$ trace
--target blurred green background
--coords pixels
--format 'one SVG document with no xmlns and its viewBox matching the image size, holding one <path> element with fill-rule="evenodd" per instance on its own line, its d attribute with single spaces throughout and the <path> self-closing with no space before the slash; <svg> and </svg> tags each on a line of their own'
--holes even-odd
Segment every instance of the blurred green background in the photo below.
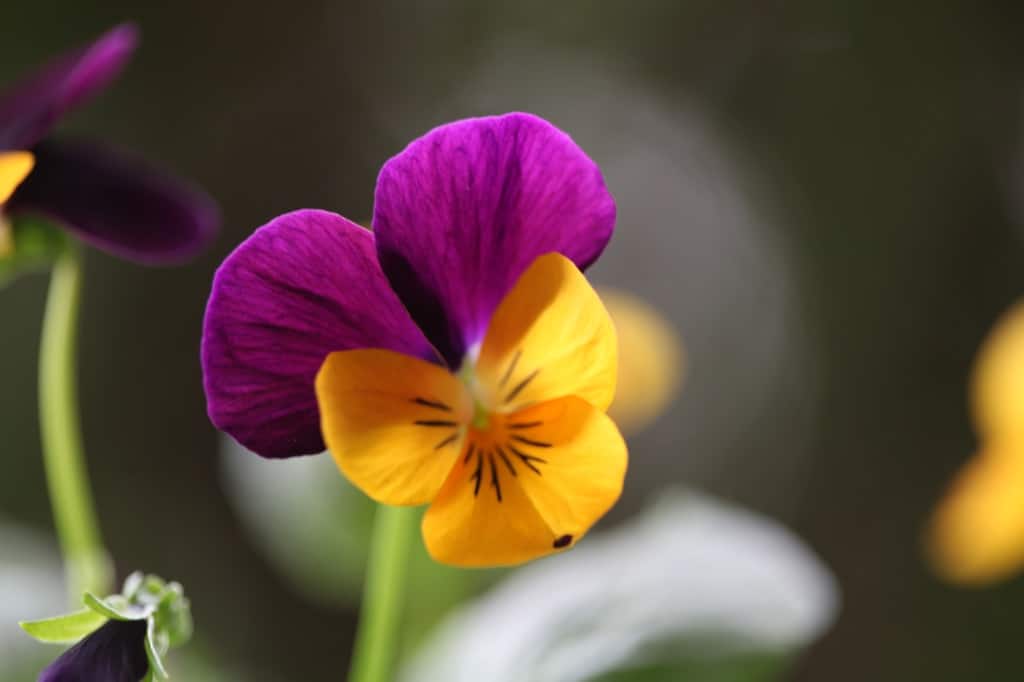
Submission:
<svg viewBox="0 0 1024 682">
<path fill-rule="evenodd" d="M 375 175 L 383 161 L 434 124 L 470 115 L 526 108 L 568 130 L 603 168 L 620 207 L 618 232 L 594 278 L 648 298 L 670 318 L 688 342 L 688 386 L 669 412 L 631 442 L 631 478 L 609 525 L 628 516 L 668 480 L 692 484 L 780 519 L 808 541 L 838 576 L 845 602 L 837 626 L 799 662 L 794 680 L 1013 679 L 1020 669 L 1018 619 L 1024 611 L 1024 580 L 982 591 L 954 590 L 935 581 L 920 558 L 920 530 L 950 477 L 974 447 L 965 408 L 965 383 L 975 350 L 994 320 L 1022 291 L 1024 220 L 1024 7 L 1018 3 L 722 2 L 339 2 L 181 2 L 157 4 L 82 1 L 6 3 L 0 72 L 3 82 L 61 49 L 87 41 L 118 21 L 134 19 L 144 31 L 141 51 L 118 85 L 69 121 L 66 129 L 131 147 L 204 185 L 222 204 L 226 226 L 213 252 L 183 269 L 150 270 L 89 253 L 80 354 L 85 436 L 104 533 L 122 572 L 142 567 L 186 584 L 202 641 L 245 680 L 326 680 L 350 649 L 356 615 L 299 595 L 272 569 L 244 532 L 222 489 L 218 436 L 206 419 L 198 360 L 200 324 L 213 270 L 226 253 L 258 226 L 287 209 L 319 206 L 358 220 L 370 215 Z M 0 437 L 5 465 L 0 478 L 0 514 L 45 530 L 50 528 L 35 418 L 35 357 L 46 278 L 33 275 L 0 292 Z"/>
</svg>

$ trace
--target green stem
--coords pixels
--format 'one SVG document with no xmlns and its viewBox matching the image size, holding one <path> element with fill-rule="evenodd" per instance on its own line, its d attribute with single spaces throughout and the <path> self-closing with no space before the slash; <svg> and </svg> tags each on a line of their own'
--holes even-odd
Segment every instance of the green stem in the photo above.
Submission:
<svg viewBox="0 0 1024 682">
<path fill-rule="evenodd" d="M 109 593 L 111 574 L 110 562 L 101 540 L 84 460 L 77 397 L 76 360 L 77 323 L 82 273 L 77 249 L 72 245 L 55 261 L 43 324 L 39 363 L 39 407 L 44 463 L 56 530 L 64 557 L 67 586 L 72 604 L 80 604 L 83 592 L 90 591 L 100 594 Z"/>
<path fill-rule="evenodd" d="M 413 508 L 382 506 L 376 510 L 373 533 L 366 573 L 362 609 L 350 674 L 349 682 L 390 682 L 397 651 L 405 584 L 405 576 L 411 539 L 415 537 L 417 510 Z"/>
</svg>

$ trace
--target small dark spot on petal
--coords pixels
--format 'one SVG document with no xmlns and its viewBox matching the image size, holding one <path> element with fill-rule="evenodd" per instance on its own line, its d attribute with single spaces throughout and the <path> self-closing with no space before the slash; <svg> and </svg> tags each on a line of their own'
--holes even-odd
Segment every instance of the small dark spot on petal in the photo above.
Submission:
<svg viewBox="0 0 1024 682">
<path fill-rule="evenodd" d="M 553 543 L 553 547 L 557 549 L 563 548 L 567 546 L 571 543 L 573 539 L 572 535 L 567 534 L 559 537 L 555 539 Z"/>
</svg>

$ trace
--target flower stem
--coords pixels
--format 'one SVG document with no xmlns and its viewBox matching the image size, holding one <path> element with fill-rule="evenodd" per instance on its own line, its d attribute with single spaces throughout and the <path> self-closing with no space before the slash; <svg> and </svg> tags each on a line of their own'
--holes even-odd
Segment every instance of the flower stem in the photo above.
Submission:
<svg viewBox="0 0 1024 682">
<path fill-rule="evenodd" d="M 39 404 L 43 457 L 56 530 L 64 558 L 67 587 L 71 602 L 79 606 L 84 591 L 106 594 L 109 590 L 112 572 L 109 559 L 101 540 L 84 460 L 77 399 L 76 360 L 77 323 L 82 274 L 78 250 L 70 244 L 54 263 L 43 323 L 39 363 Z"/>
<path fill-rule="evenodd" d="M 362 608 L 350 673 L 349 682 L 390 682 L 397 649 L 410 541 L 414 537 L 417 515 L 416 508 L 382 506 L 377 507 L 365 581 Z"/>
</svg>

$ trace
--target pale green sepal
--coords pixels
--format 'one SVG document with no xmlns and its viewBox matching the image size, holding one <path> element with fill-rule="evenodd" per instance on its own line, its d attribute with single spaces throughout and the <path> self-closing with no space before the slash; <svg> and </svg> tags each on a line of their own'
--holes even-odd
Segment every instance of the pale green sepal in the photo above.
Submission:
<svg viewBox="0 0 1024 682">
<path fill-rule="evenodd" d="M 144 573 L 137 571 L 129 575 L 124 582 L 121 594 L 129 600 L 133 599 L 143 584 L 144 580 Z"/>
<path fill-rule="evenodd" d="M 148 623 L 147 634 L 145 640 L 146 652 L 150 667 L 150 672 L 153 682 L 162 682 L 169 679 L 169 675 L 166 670 L 162 661 L 162 655 L 160 650 L 166 651 L 166 637 L 161 637 L 156 628 L 154 619 L 150 619 Z"/>
<path fill-rule="evenodd" d="M 121 595 L 115 595 L 102 599 L 87 591 L 83 597 L 83 601 L 86 607 L 110 619 L 122 621 L 135 621 L 147 619 L 152 613 L 154 609 L 151 605 L 139 606 L 131 603 Z"/>
<path fill-rule="evenodd" d="M 19 622 L 20 626 L 25 632 L 38 641 L 45 643 L 62 644 L 71 644 L 90 634 L 106 623 L 109 618 L 91 609 L 83 610 L 68 614 L 40 620 Z"/>
<path fill-rule="evenodd" d="M 193 631 L 193 624 L 189 600 L 184 595 L 184 591 L 180 583 L 172 582 L 167 585 L 166 591 L 161 599 L 157 609 L 156 619 L 162 625 L 163 631 L 167 636 L 169 647 L 175 648 L 185 643 L 191 638 Z"/>
<path fill-rule="evenodd" d="M 68 247 L 69 239 L 66 233 L 56 225 L 37 217 L 19 216 L 16 220 L 0 214 L 0 259 L 0 288 L 21 274 L 49 268 L 54 262 Z"/>
</svg>

